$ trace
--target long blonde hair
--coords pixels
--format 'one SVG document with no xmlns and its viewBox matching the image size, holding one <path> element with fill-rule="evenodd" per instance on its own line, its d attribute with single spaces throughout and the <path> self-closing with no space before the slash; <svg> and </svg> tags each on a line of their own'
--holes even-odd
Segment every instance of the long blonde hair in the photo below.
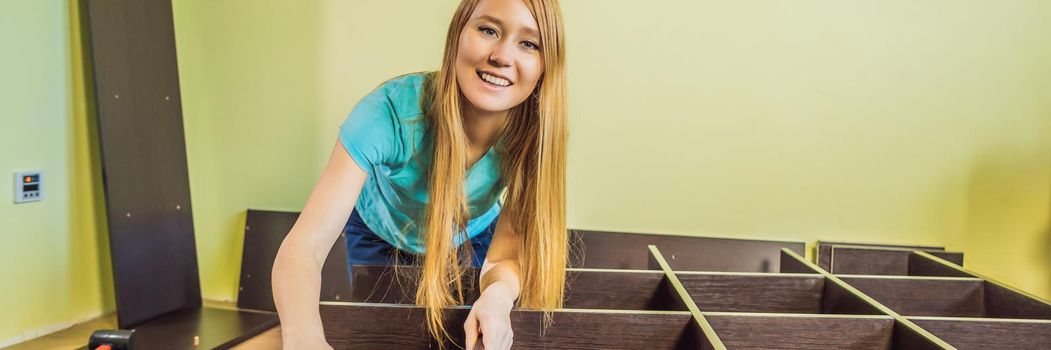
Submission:
<svg viewBox="0 0 1051 350">
<path fill-rule="evenodd" d="M 518 307 L 545 311 L 545 325 L 551 322 L 551 311 L 562 307 L 569 245 L 566 224 L 565 175 L 567 132 L 565 45 L 560 7 L 557 0 L 523 0 L 538 23 L 544 72 L 535 89 L 525 101 L 511 109 L 497 149 L 501 157 L 501 182 L 507 189 L 501 214 L 508 219 L 515 236 L 519 238 L 519 257 L 522 284 Z M 421 230 L 426 248 L 415 303 L 426 307 L 429 332 L 442 344 L 449 335 L 444 325 L 442 309 L 447 306 L 465 303 L 464 278 L 473 254 L 465 229 L 469 213 L 464 187 L 469 142 L 466 135 L 461 112 L 466 100 L 459 90 L 454 71 L 460 34 L 480 0 L 463 0 L 455 12 L 448 30 L 441 70 L 428 76 L 423 104 L 433 151 L 429 173 L 429 201 Z M 453 248 L 453 238 L 459 235 L 466 244 Z"/>
</svg>

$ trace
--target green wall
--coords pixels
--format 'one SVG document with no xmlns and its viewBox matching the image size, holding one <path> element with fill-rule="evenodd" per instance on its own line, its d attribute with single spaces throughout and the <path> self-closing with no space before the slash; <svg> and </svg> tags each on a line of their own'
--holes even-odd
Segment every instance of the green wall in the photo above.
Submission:
<svg viewBox="0 0 1051 350">
<path fill-rule="evenodd" d="M 0 59 L 0 204 L 0 277 L 4 282 L 0 292 L 0 347 L 66 327 L 76 322 L 94 318 L 114 309 L 108 242 L 100 232 L 105 232 L 104 211 L 98 157 L 92 117 L 87 111 L 94 108 L 87 104 L 76 8 L 71 0 L 0 0 L 0 46 L 5 49 Z M 41 202 L 13 205 L 13 171 L 40 169 L 44 172 L 45 199 Z"/>
<path fill-rule="evenodd" d="M 943 245 L 966 252 L 967 266 L 1042 296 L 1051 297 L 1051 48 L 1051 1 L 885 1 L 865 3 L 834 1 L 563 0 L 569 41 L 571 133 L 569 176 L 569 218 L 571 227 L 804 241 L 825 240 Z M 438 67 L 446 27 L 457 1 L 405 0 L 319 1 L 177 0 L 173 2 L 198 253 L 204 298 L 236 299 L 245 208 L 299 210 L 322 170 L 342 119 L 358 99 L 388 77 Z M 41 167 L 48 176 L 48 200 L 30 205 L 0 204 L 0 222 L 6 230 L 0 241 L 0 274 L 27 284 L 0 292 L 0 309 L 15 311 L 0 323 L 0 342 L 36 329 L 113 309 L 105 243 L 99 240 L 101 208 L 85 108 L 75 32 L 67 1 L 0 1 L 0 40 L 16 54 L 0 56 L 4 82 L 0 86 L 4 172 Z M 10 198 L 10 186 L 0 184 L 0 197 Z"/>
<path fill-rule="evenodd" d="M 1051 22 L 1045 20 L 1051 4 L 1045 1 L 886 1 L 863 4 L 824 0 L 782 2 L 690 1 L 563 1 L 569 42 L 571 122 L 569 220 L 572 227 L 629 231 L 668 232 L 753 238 L 935 244 L 966 251 L 969 266 L 1046 297 L 1051 296 L 1051 240 L 1047 231 L 1051 206 L 1051 65 Z M 438 68 L 445 29 L 457 1 L 379 1 L 243 2 L 177 1 L 175 9 L 203 287 L 207 298 L 235 298 L 244 208 L 300 210 L 333 145 L 338 126 L 355 101 L 384 80 L 403 73 Z"/>
</svg>

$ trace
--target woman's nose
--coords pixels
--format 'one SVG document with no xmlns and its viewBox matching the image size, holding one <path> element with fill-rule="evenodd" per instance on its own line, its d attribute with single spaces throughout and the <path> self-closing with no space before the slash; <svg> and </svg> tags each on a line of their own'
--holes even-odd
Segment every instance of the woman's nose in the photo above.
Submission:
<svg viewBox="0 0 1051 350">
<path fill-rule="evenodd" d="M 512 45 L 502 42 L 499 44 L 494 46 L 492 52 L 489 57 L 489 63 L 497 67 L 505 67 L 510 66 L 513 60 L 512 51 L 510 50 Z"/>
</svg>

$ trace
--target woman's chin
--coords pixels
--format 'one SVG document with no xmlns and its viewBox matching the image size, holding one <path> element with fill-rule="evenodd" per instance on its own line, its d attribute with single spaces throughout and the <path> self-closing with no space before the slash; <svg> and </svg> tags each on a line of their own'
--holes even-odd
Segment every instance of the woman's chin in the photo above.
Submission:
<svg viewBox="0 0 1051 350">
<path fill-rule="evenodd" d="M 497 100 L 487 97 L 476 99 L 468 98 L 468 100 L 476 110 L 485 113 L 505 112 L 513 107 L 515 105 L 504 101 Z"/>
</svg>

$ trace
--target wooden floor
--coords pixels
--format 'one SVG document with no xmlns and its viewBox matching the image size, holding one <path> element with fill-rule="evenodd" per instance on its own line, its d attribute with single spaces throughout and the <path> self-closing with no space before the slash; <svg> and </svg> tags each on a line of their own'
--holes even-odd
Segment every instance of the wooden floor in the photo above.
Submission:
<svg viewBox="0 0 1051 350">
<path fill-rule="evenodd" d="M 69 350 L 82 348 L 87 345 L 87 341 L 92 332 L 101 329 L 115 329 L 117 324 L 116 313 L 111 314 L 58 331 L 38 338 L 8 347 L 2 350 L 31 350 L 54 349 Z M 259 349 L 281 349 L 281 337 L 280 326 L 277 326 L 238 345 L 233 348 L 238 350 Z M 235 309 L 235 304 L 229 303 L 205 300 L 203 305 L 214 308 Z"/>
</svg>

